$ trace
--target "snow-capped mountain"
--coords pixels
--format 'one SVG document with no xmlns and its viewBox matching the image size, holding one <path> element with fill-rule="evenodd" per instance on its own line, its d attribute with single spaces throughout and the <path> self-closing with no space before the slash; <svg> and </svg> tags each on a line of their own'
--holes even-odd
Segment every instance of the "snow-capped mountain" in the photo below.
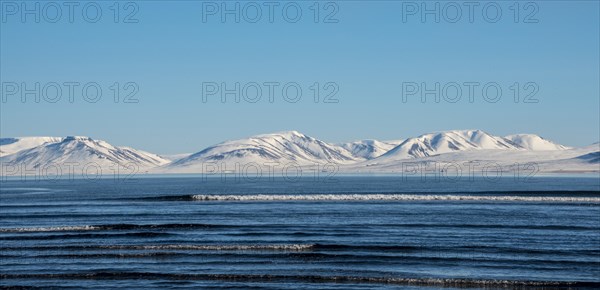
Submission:
<svg viewBox="0 0 600 290">
<path fill-rule="evenodd" d="M 522 148 L 529 150 L 541 151 L 548 150 L 561 150 L 570 149 L 569 147 L 561 145 L 545 139 L 537 135 L 531 134 L 518 134 L 514 135 L 510 135 L 505 137 L 505 138 L 511 141 L 515 144 Z"/>
<path fill-rule="evenodd" d="M 384 154 L 396 146 L 403 142 L 401 141 L 389 141 L 385 142 L 376 140 L 361 140 L 353 142 L 338 144 L 347 150 L 356 158 L 368 159 L 372 159 L 380 156 Z"/>
<path fill-rule="evenodd" d="M 7 165 L 15 165 L 28 170 L 33 170 L 50 166 L 60 166 L 63 170 L 68 166 L 76 169 L 83 168 L 89 165 L 102 168 L 117 168 L 117 166 L 129 167 L 134 166 L 139 170 L 147 169 L 167 164 L 170 161 L 157 155 L 127 147 L 116 147 L 104 141 L 92 139 L 88 137 L 73 136 L 63 138 L 57 137 L 50 137 L 50 139 L 26 138 L 21 138 L 14 142 L 0 146 L 1 151 L 5 151 L 5 146 L 17 143 L 32 145 L 34 140 L 41 144 L 37 146 L 22 150 L 0 157 L 0 163 Z M 41 140 L 49 141 L 41 143 Z M 12 150 L 13 146 L 8 149 Z"/>
<path fill-rule="evenodd" d="M 480 130 L 456 130 L 425 134 L 399 141 L 364 140 L 339 144 L 333 144 L 293 131 L 257 135 L 242 139 L 223 142 L 209 147 L 193 154 L 172 155 L 179 158 L 172 162 L 167 158 L 154 154 L 126 147 L 118 147 L 101 140 L 95 140 L 88 137 L 42 137 L 4 138 L 0 139 L 0 164 L 16 164 L 28 169 L 42 168 L 52 164 L 75 164 L 76 170 L 89 164 L 109 169 L 108 175 L 116 165 L 125 167 L 134 164 L 140 172 L 167 173 L 202 173 L 206 163 L 227 165 L 212 172 L 225 172 L 236 171 L 236 164 L 245 165 L 257 163 L 263 171 L 272 164 L 281 167 L 291 163 L 301 166 L 311 166 L 335 163 L 339 165 L 338 172 L 357 173 L 373 172 L 390 173 L 401 171 L 403 162 L 421 161 L 428 162 L 453 163 L 469 161 L 486 162 L 493 162 L 510 170 L 511 166 L 516 163 L 534 162 L 543 167 L 540 171 L 549 172 L 600 172 L 599 161 L 600 144 L 597 143 L 584 148 L 572 148 L 555 143 L 532 134 L 511 135 L 504 137 L 494 136 Z"/>
<path fill-rule="evenodd" d="M 489 149 L 457 151 L 417 158 L 410 158 L 402 160 L 379 158 L 346 166 L 339 171 L 359 173 L 400 173 L 410 167 L 418 175 L 422 172 L 431 172 L 446 169 L 450 171 L 460 169 L 459 175 L 465 176 L 469 174 L 483 175 L 487 169 L 492 171 L 491 175 L 496 174 L 496 170 L 500 168 L 506 177 L 511 175 L 518 167 L 524 175 L 534 172 L 539 173 L 567 173 L 600 172 L 599 148 L 584 147 L 561 150 L 538 151 L 530 150 L 505 150 Z"/>
<path fill-rule="evenodd" d="M 238 140 L 223 142 L 171 163 L 161 168 L 160 172 L 205 172 L 205 163 L 226 164 L 224 168 L 212 169 L 218 171 L 237 171 L 235 164 L 245 164 L 256 163 L 262 165 L 275 162 L 280 164 L 290 162 L 303 166 L 328 163 L 336 163 L 340 172 L 397 172 L 405 160 L 422 160 L 446 163 L 459 161 L 486 160 L 509 166 L 515 162 L 543 162 L 548 170 L 556 171 L 564 166 L 583 169 L 585 171 L 594 170 L 587 160 L 595 160 L 593 155 L 586 155 L 594 150 L 587 148 L 576 150 L 552 142 L 535 135 L 512 135 L 508 137 L 494 136 L 480 130 L 456 130 L 426 134 L 401 141 L 390 141 L 364 140 L 334 145 L 294 131 L 260 135 Z M 583 155 L 587 157 L 576 158 Z"/>
<path fill-rule="evenodd" d="M 393 159 L 398 160 L 412 158 L 419 158 L 441 154 L 460 151 L 479 150 L 488 150 L 492 149 L 501 150 L 519 150 L 523 148 L 510 140 L 502 137 L 493 136 L 480 130 L 457 130 L 455 131 L 449 131 L 425 134 L 414 138 L 407 139 L 397 146 L 387 152 L 380 157 L 382 159 Z"/>
<path fill-rule="evenodd" d="M 306 165 L 318 163 L 350 163 L 360 161 L 343 147 L 331 144 L 300 133 L 296 131 L 286 131 L 284 132 L 258 135 L 243 139 L 228 141 L 209 147 L 201 151 L 184 158 L 175 161 L 167 166 L 171 169 L 176 168 L 201 168 L 203 163 L 210 162 L 228 163 L 232 164 L 239 163 L 247 164 L 253 162 L 260 164 L 264 164 L 274 162 L 284 163 L 291 162 L 301 165 Z"/>
</svg>

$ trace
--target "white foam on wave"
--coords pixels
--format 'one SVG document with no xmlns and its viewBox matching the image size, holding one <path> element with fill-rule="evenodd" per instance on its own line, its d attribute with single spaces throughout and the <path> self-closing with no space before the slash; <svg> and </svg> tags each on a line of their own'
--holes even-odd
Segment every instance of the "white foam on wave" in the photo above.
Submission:
<svg viewBox="0 0 600 290">
<path fill-rule="evenodd" d="M 38 227 L 16 228 L 0 228 L 0 232 L 50 232 L 71 231 L 78 231 L 93 230 L 97 230 L 101 227 L 86 225 L 83 226 L 70 226 L 48 227 Z"/>
<path fill-rule="evenodd" d="M 309 250 L 315 246 L 312 244 L 273 244 L 269 245 L 129 245 L 105 246 L 105 248 L 114 249 L 141 250 L 209 250 L 219 251 L 228 250 L 275 250 L 294 251 Z"/>
<path fill-rule="evenodd" d="M 596 197 L 574 197 L 530 196 L 488 196 L 466 195 L 428 195 L 394 194 L 318 194 L 296 195 L 272 195 L 259 194 L 255 195 L 192 195 L 193 199 L 203 201 L 512 201 L 535 202 L 572 202 L 595 203 L 600 203 L 600 198 Z"/>
</svg>

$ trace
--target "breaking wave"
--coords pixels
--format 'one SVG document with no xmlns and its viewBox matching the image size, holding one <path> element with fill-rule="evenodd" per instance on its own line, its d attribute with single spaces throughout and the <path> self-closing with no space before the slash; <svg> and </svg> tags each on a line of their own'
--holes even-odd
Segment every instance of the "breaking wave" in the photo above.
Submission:
<svg viewBox="0 0 600 290">
<path fill-rule="evenodd" d="M 33 227 L 11 228 L 0 228 L 0 233 L 5 232 L 52 232 L 89 231 L 112 230 L 154 230 L 177 229 L 192 229 L 205 228 L 226 227 L 222 225 L 202 224 L 125 224 L 109 224 L 105 225 L 94 225 L 72 226 L 46 227 Z"/>
<path fill-rule="evenodd" d="M 180 244 L 176 245 L 113 245 L 100 247 L 106 249 L 131 250 L 194 250 L 217 251 L 251 250 L 273 250 L 296 251 L 309 250 L 314 248 L 315 244 L 280 244 L 258 245 L 185 245 Z"/>
<path fill-rule="evenodd" d="M 196 244 L 162 244 L 158 245 L 82 245 L 60 246 L 46 246 L 24 247 L 0 247 L 0 251 L 17 250 L 48 250 L 52 251 L 65 250 L 71 251 L 78 250 L 150 250 L 154 251 L 159 250 L 187 250 L 210 251 L 242 251 L 246 250 L 251 251 L 273 250 L 278 251 L 300 251 L 311 250 L 321 248 L 319 244 L 213 244 L 215 245 L 207 244 L 202 245 Z"/>
<path fill-rule="evenodd" d="M 0 228 L 0 232 L 47 232 L 70 231 L 83 231 L 96 230 L 100 230 L 101 228 L 97 226 L 86 225 L 84 226 L 67 226 L 45 227 L 38 227 L 16 228 Z"/>
<path fill-rule="evenodd" d="M 510 201 L 533 202 L 566 202 L 589 203 L 600 203 L 600 197 L 583 197 L 561 196 L 494 196 L 490 195 L 486 196 L 476 195 L 437 195 L 395 194 L 317 194 L 295 195 L 277 195 L 257 194 L 255 195 L 191 195 L 192 199 L 199 201 Z"/>
</svg>

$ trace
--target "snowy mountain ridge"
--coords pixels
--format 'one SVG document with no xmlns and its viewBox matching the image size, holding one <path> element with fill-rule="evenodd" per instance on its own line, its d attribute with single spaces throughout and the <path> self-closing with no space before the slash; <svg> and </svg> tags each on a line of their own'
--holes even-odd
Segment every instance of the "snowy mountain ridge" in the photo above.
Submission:
<svg viewBox="0 0 600 290">
<path fill-rule="evenodd" d="M 403 142 L 381 156 L 381 158 L 388 159 L 396 159 L 419 158 L 440 154 L 459 151 L 480 150 L 519 150 L 524 149 L 522 146 L 504 137 L 493 136 L 481 130 L 455 130 L 441 132 L 424 134 L 417 137 L 407 139 Z"/>
<path fill-rule="evenodd" d="M 127 147 L 117 147 L 101 140 L 95 140 L 91 138 L 83 136 L 70 136 L 66 137 L 36 137 L 14 138 L 9 144 L 0 145 L 0 149 L 4 152 L 14 152 L 11 154 L 6 154 L 0 157 L 0 163 L 5 164 L 16 164 L 27 169 L 33 169 L 61 165 L 59 166 L 67 165 L 77 169 L 92 165 L 95 167 L 104 168 L 119 166 L 126 167 L 135 166 L 139 169 L 147 169 L 167 164 L 171 161 L 154 154 L 139 150 Z M 9 146 L 5 151 L 5 146 Z M 8 137 L 1 140 L 9 139 Z"/>
<path fill-rule="evenodd" d="M 161 156 L 132 148 L 114 146 L 104 141 L 83 136 L 0 138 L 0 164 L 22 164 L 29 169 L 54 163 L 75 163 L 80 164 L 93 163 L 103 168 L 108 166 L 134 164 L 144 170 L 159 173 L 193 173 L 204 172 L 203 166 L 207 163 L 226 164 L 227 170 L 233 170 L 233 164 L 281 164 L 292 163 L 302 166 L 318 164 L 338 164 L 341 170 L 349 172 L 364 172 L 365 168 L 375 172 L 392 172 L 398 170 L 398 165 L 405 161 L 416 160 L 468 160 L 472 159 L 509 161 L 513 160 L 530 160 L 542 162 L 560 162 L 566 166 L 581 166 L 593 170 L 598 162 L 598 153 L 600 145 L 593 145 L 583 148 L 573 148 L 558 144 L 533 134 L 518 134 L 502 137 L 492 135 L 480 130 L 453 130 L 425 134 L 397 141 L 360 140 L 352 142 L 335 144 L 323 141 L 296 131 L 287 131 L 256 135 L 240 139 L 221 142 L 192 154 L 172 155 L 180 158 L 173 161 Z"/>
<path fill-rule="evenodd" d="M 253 162 L 261 164 L 272 162 L 292 162 L 304 165 L 327 162 L 346 164 L 351 163 L 361 160 L 354 156 L 349 151 L 342 147 L 322 141 L 295 131 L 285 131 L 276 133 L 255 135 L 247 138 L 222 142 L 186 157 L 175 161 L 167 166 L 171 168 L 181 167 L 196 168 L 200 165 L 206 162 L 214 162 L 245 163 Z"/>
</svg>

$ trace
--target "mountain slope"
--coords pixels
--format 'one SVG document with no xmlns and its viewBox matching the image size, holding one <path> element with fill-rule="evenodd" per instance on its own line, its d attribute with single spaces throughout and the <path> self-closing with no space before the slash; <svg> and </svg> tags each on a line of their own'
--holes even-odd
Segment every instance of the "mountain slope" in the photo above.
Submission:
<svg viewBox="0 0 600 290">
<path fill-rule="evenodd" d="M 542 151 L 547 150 L 561 150 L 570 149 L 569 147 L 558 144 L 545 139 L 537 135 L 531 134 L 518 134 L 514 135 L 511 135 L 504 137 L 521 147 L 528 150 Z"/>
<path fill-rule="evenodd" d="M 590 151 L 570 151 L 568 147 L 553 143 L 535 135 L 512 135 L 508 138 L 491 135 L 481 130 L 456 130 L 426 134 L 395 143 L 394 141 L 386 142 L 374 140 L 364 140 L 333 145 L 294 131 L 253 136 L 249 138 L 224 142 L 210 147 L 189 156 L 173 162 L 162 168 L 161 172 L 205 172 L 203 166 L 207 163 L 225 164 L 225 167 L 219 167 L 218 171 L 237 171 L 236 164 L 258 163 L 262 166 L 271 162 L 284 163 L 293 162 L 301 166 L 329 163 L 339 164 L 339 170 L 349 172 L 395 172 L 404 160 L 439 160 L 445 162 L 459 160 L 494 160 L 511 164 L 522 159 L 534 161 L 547 161 L 569 159 Z M 568 164 L 584 164 L 575 161 Z"/>
<path fill-rule="evenodd" d="M 497 168 L 501 168 L 500 176 L 511 177 L 518 167 L 521 175 L 533 174 L 531 170 L 535 168 L 536 173 L 560 173 L 600 173 L 599 146 L 590 146 L 562 150 L 509 150 L 487 149 L 457 151 L 417 158 L 399 159 L 392 159 L 378 158 L 350 165 L 339 169 L 343 172 L 366 173 L 395 173 L 400 174 L 408 169 L 417 171 L 409 174 L 420 176 L 422 172 L 432 173 L 444 169 L 451 171 L 459 169 L 458 175 L 466 178 L 470 175 L 494 175 Z M 455 171 L 448 175 L 456 174 Z"/>
<path fill-rule="evenodd" d="M 499 150 L 519 150 L 523 148 L 509 140 L 505 138 L 494 136 L 480 130 L 457 130 L 455 131 L 449 131 L 425 134 L 414 138 L 409 138 L 380 157 L 382 159 L 393 159 L 398 160 L 412 158 L 420 158 L 440 154 L 461 151 L 498 149 Z"/>
<path fill-rule="evenodd" d="M 287 131 L 278 133 L 258 135 L 243 139 L 228 141 L 207 148 L 201 151 L 184 158 L 175 161 L 167 166 L 170 168 L 181 167 L 195 167 L 200 168 L 204 162 L 245 163 L 255 162 L 261 164 L 272 162 L 292 162 L 301 165 L 308 165 L 318 163 L 351 163 L 359 160 L 343 147 L 327 143 L 309 136 L 307 136 L 296 131 Z"/>
</svg>

